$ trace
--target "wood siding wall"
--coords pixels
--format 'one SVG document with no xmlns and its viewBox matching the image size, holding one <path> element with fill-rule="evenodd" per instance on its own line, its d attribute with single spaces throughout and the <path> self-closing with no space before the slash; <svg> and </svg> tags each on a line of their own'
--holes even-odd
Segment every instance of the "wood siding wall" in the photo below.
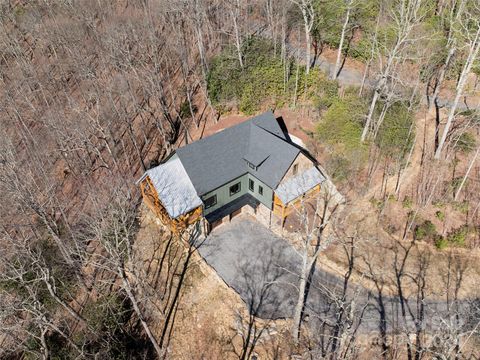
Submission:
<svg viewBox="0 0 480 360">
<path fill-rule="evenodd" d="M 175 219 L 171 218 L 158 197 L 158 194 L 149 177 L 147 176 L 140 184 L 142 196 L 146 204 L 162 222 L 166 226 L 174 233 L 177 234 L 184 230 L 188 226 L 199 220 L 202 216 L 202 206 L 198 207 L 183 215 L 182 215 Z"/>
<path fill-rule="evenodd" d="M 285 218 L 293 212 L 301 208 L 302 198 L 304 201 L 312 198 L 319 194 L 321 188 L 321 184 L 316 186 L 287 204 L 285 204 L 274 194 L 273 209 L 273 213 L 282 219 L 282 225 Z"/>
</svg>

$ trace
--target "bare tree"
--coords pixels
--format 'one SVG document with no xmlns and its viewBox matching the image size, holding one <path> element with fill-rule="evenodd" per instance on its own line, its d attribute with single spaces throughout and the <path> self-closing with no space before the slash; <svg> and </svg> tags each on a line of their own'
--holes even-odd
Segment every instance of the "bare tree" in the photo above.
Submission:
<svg viewBox="0 0 480 360">
<path fill-rule="evenodd" d="M 240 27 L 242 22 L 241 16 L 244 15 L 242 6 L 244 5 L 238 0 L 232 0 L 228 2 L 228 11 L 233 28 L 231 33 L 225 31 L 228 35 L 233 36 L 234 40 L 234 45 L 237 53 L 237 57 L 241 68 L 245 67 L 244 66 L 243 51 L 242 49 L 243 45 L 243 40 L 244 40 L 242 31 Z"/>
<path fill-rule="evenodd" d="M 134 260 L 132 247 L 135 234 L 135 215 L 134 208 L 130 198 L 119 190 L 114 196 L 101 217 L 92 220 L 91 227 L 92 234 L 100 241 L 106 254 L 97 253 L 92 262 L 96 268 L 102 269 L 112 273 L 116 277 L 120 280 L 120 285 L 127 295 L 131 302 L 134 310 L 143 328 L 154 348 L 158 358 L 164 357 L 164 352 L 152 330 L 141 307 L 141 302 L 138 298 L 140 290 L 140 286 L 143 282 L 133 270 L 132 265 Z M 166 314 L 160 314 L 164 317 Z"/>
<path fill-rule="evenodd" d="M 332 75 L 332 79 L 336 80 L 340 72 L 341 60 L 345 38 L 348 28 L 353 7 L 355 6 L 354 1 L 356 0 L 346 0 L 345 5 L 346 9 L 345 16 L 340 37 L 339 47 L 338 47 L 336 60 L 333 74 Z"/>
<path fill-rule="evenodd" d="M 303 19 L 304 23 L 304 29 L 306 52 L 306 73 L 309 74 L 310 69 L 312 61 L 311 60 L 311 32 L 314 24 L 315 16 L 314 4 L 312 0 L 289 0 L 298 6 L 302 14 Z"/>
<path fill-rule="evenodd" d="M 409 0 L 405 1 L 396 1 L 390 15 L 395 27 L 394 28 L 395 34 L 394 41 L 390 44 L 385 44 L 381 52 L 377 55 L 379 62 L 380 72 L 378 81 L 374 89 L 372 101 L 371 101 L 360 141 L 364 142 L 371 130 L 374 114 L 378 100 L 385 94 L 393 73 L 396 67 L 402 60 L 402 53 L 404 54 L 405 46 L 415 41 L 414 35 L 414 30 L 420 23 L 424 16 L 424 12 L 422 9 L 422 0 Z"/>
<path fill-rule="evenodd" d="M 455 191 L 454 200 L 457 200 L 462 189 L 465 184 L 466 181 L 480 153 L 480 146 L 479 146 L 476 151 L 470 162 L 468 167 L 456 192 Z"/>
<path fill-rule="evenodd" d="M 448 9 L 444 21 L 448 24 L 445 24 L 448 29 L 446 39 L 447 37 L 446 43 L 447 55 L 435 81 L 434 91 L 428 105 L 436 104 L 438 100 L 438 96 L 443 82 L 448 69 L 451 64 L 455 54 L 457 50 L 457 38 L 455 35 L 455 30 L 462 15 L 465 5 L 465 0 L 454 0 L 450 5 L 450 9 Z"/>
<path fill-rule="evenodd" d="M 469 75 L 480 51 L 480 19 L 479 21 L 480 7 L 478 4 L 472 4 L 473 8 L 471 11 L 465 11 L 464 16 L 460 22 L 462 35 L 465 37 L 467 45 L 467 57 L 461 71 L 456 87 L 455 97 L 449 111 L 449 114 L 438 145 L 435 154 L 435 158 L 439 159 L 451 127 L 456 117 L 457 108 L 461 99 L 464 94 L 464 89 Z"/>
<path fill-rule="evenodd" d="M 301 263 L 298 288 L 298 297 L 294 312 L 292 333 L 296 343 L 299 340 L 302 322 L 302 316 L 304 312 L 308 285 L 316 264 L 318 257 L 333 241 L 333 237 L 324 238 L 323 234 L 337 208 L 338 204 L 335 204 L 333 195 L 328 190 L 324 190 L 323 195 L 318 195 L 311 199 L 302 198 L 298 207 L 295 207 L 295 215 L 299 218 L 301 243 L 298 252 L 301 258 Z"/>
</svg>

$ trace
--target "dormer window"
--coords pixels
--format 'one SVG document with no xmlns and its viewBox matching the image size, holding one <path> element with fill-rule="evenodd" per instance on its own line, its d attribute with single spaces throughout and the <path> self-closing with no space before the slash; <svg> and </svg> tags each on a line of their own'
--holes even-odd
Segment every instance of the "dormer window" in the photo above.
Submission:
<svg viewBox="0 0 480 360">
<path fill-rule="evenodd" d="M 257 168 L 255 165 L 247 161 L 248 165 L 251 169 L 256 170 Z"/>
</svg>

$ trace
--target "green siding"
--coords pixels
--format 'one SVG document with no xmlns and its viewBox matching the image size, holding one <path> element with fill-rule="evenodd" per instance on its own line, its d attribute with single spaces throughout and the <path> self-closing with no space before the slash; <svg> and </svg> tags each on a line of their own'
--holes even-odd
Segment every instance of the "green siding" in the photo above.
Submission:
<svg viewBox="0 0 480 360">
<path fill-rule="evenodd" d="M 243 195 L 248 192 L 248 175 L 247 174 L 235 179 L 224 185 L 202 196 L 202 200 L 203 200 L 211 196 L 216 195 L 217 197 L 217 204 L 209 208 L 204 210 L 204 215 L 206 215 L 237 198 Z M 239 182 L 241 183 L 241 191 L 231 196 L 230 197 L 229 191 L 229 187 Z"/>
<path fill-rule="evenodd" d="M 207 215 L 212 212 L 241 196 L 247 193 L 252 195 L 270 209 L 272 208 L 273 193 L 272 189 L 249 173 L 235 179 L 220 187 L 202 196 L 202 201 L 214 195 L 217 195 L 217 204 L 209 208 L 204 210 L 204 215 Z M 231 196 L 229 195 L 229 187 L 239 182 L 241 183 L 241 191 Z M 253 192 L 249 190 L 249 179 L 254 180 L 254 190 Z M 259 195 L 258 189 L 259 185 L 263 187 L 263 195 Z"/>
<path fill-rule="evenodd" d="M 264 204 L 267 208 L 271 209 L 272 207 L 273 194 L 273 190 L 267 185 L 256 178 L 252 175 L 251 174 L 247 174 L 248 179 L 250 179 L 254 181 L 254 190 L 253 192 L 249 190 L 248 185 L 248 180 L 247 183 L 247 189 L 248 193 L 255 197 L 258 200 Z M 260 195 L 258 189 L 259 189 L 259 185 L 263 187 L 263 195 Z"/>
</svg>

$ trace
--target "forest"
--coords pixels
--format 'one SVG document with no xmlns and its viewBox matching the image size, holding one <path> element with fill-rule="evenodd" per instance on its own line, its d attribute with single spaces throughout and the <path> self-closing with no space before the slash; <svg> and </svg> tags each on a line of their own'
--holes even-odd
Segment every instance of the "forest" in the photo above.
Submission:
<svg viewBox="0 0 480 360">
<path fill-rule="evenodd" d="M 0 359 L 478 359 L 480 354 L 480 2 L 474 0 L 7 0 L 0 2 L 0 288 Z M 244 303 L 199 256 L 196 228 L 175 235 L 167 230 L 143 204 L 137 181 L 145 171 L 165 160 L 174 150 L 228 125 L 239 116 L 246 118 L 270 109 L 282 118 L 324 168 L 345 200 L 345 205 L 305 226 L 301 242 L 295 245 L 308 263 L 305 274 L 319 267 L 341 279 L 340 287 L 320 289 L 328 306 L 309 318 L 299 313 L 294 319 L 263 319 L 256 315 L 257 302 Z"/>
</svg>

